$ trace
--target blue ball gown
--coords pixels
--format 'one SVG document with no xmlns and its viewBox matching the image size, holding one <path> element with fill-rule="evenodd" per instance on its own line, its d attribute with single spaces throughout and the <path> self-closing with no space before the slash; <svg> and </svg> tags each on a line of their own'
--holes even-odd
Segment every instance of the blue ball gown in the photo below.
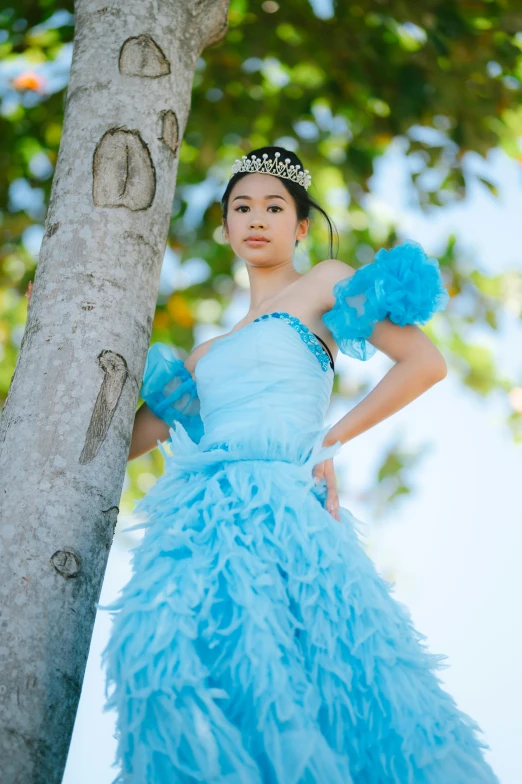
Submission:
<svg viewBox="0 0 522 784">
<path fill-rule="evenodd" d="M 379 575 L 358 536 L 358 519 L 341 506 L 339 522 L 325 508 L 326 484 L 316 482 L 311 470 L 319 462 L 335 455 L 342 445 L 322 446 L 334 375 L 330 359 L 317 337 L 297 318 L 285 312 L 271 312 L 214 342 L 197 363 L 196 382 L 170 347 L 156 342 L 148 352 L 141 397 L 170 427 L 170 453 L 163 449 L 166 471 L 135 507 L 136 524 L 125 530 L 144 528 L 144 535 L 132 552 L 132 577 L 112 604 L 98 608 L 114 612 L 110 638 L 101 658 L 107 673 L 105 710 L 117 709 L 117 777 L 112 784 L 164 784 L 202 782 L 206 784 L 490 784 L 499 781 L 485 760 L 479 725 L 456 706 L 435 672 L 447 657 L 429 652 L 406 607 L 391 595 L 392 585 Z M 390 251 L 380 249 L 374 260 L 334 286 L 335 306 L 322 317 L 343 353 L 366 361 L 376 350 L 367 340 L 377 320 L 387 317 L 398 324 L 425 324 L 448 300 L 436 259 L 429 259 L 417 243 L 408 242 Z"/>
</svg>

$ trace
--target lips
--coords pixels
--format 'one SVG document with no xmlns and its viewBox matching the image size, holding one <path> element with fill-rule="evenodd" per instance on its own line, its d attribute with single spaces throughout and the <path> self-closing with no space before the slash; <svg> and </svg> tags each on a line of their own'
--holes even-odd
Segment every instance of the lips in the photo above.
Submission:
<svg viewBox="0 0 522 784">
<path fill-rule="evenodd" d="M 245 240 L 246 243 L 253 244 L 264 244 L 269 242 L 269 240 L 265 237 L 261 235 L 249 235 Z"/>
</svg>

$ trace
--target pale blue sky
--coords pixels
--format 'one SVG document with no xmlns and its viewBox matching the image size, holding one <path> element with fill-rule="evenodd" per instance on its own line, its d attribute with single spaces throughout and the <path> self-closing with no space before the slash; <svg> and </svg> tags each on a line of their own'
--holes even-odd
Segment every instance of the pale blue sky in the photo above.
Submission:
<svg viewBox="0 0 522 784">
<path fill-rule="evenodd" d="M 396 597 L 409 606 L 416 626 L 425 634 L 431 651 L 448 655 L 449 668 L 440 673 L 446 688 L 483 729 L 492 752 L 486 753 L 502 784 L 518 784 L 522 779 L 522 761 L 518 748 L 522 725 L 518 710 L 522 700 L 519 671 L 522 654 L 522 634 L 519 605 L 522 588 L 520 564 L 522 551 L 522 503 L 519 491 L 522 446 L 514 446 L 503 425 L 506 404 L 499 398 L 482 401 L 461 387 L 450 371 L 448 377 L 397 414 L 343 447 L 335 462 L 344 490 L 341 503 L 367 524 L 369 551 L 382 573 L 394 576 Z M 491 154 L 486 168 L 501 188 L 501 200 L 497 203 L 484 187 L 472 187 L 467 201 L 427 217 L 409 207 L 400 141 L 380 163 L 373 185 L 372 200 L 379 199 L 399 222 L 402 236 L 418 240 L 431 256 L 440 251 L 448 233 L 453 230 L 470 261 L 488 272 L 521 267 L 520 165 L 497 150 Z M 110 767 L 114 755 L 113 714 L 102 712 L 104 682 L 98 659 L 110 631 L 109 613 L 98 612 L 79 709 L 63 784 L 110 784 L 118 772 Z M 372 524 L 368 508 L 359 500 L 385 446 L 399 432 L 413 449 L 429 443 L 430 451 L 415 474 L 415 492 L 382 523 Z M 100 601 L 103 605 L 111 601 L 130 576 L 127 548 L 136 544 L 141 533 L 120 534 L 125 521 L 119 521 Z M 508 317 L 503 333 L 494 339 L 503 368 L 521 378 L 521 326 Z M 368 374 L 376 384 L 390 363 L 379 353 L 367 364 L 341 356 L 338 363 L 342 374 Z M 350 408 L 350 401 L 333 402 L 327 421 L 334 423 Z"/>
</svg>

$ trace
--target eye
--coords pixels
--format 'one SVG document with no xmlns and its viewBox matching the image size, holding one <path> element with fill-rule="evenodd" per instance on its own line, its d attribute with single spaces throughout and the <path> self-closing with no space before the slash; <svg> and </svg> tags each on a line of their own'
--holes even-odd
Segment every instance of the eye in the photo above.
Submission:
<svg viewBox="0 0 522 784">
<path fill-rule="evenodd" d="M 267 209 L 271 210 L 275 210 L 274 209 L 278 212 L 282 211 L 282 209 L 280 205 L 272 205 Z"/>
<path fill-rule="evenodd" d="M 241 212 L 249 209 L 247 205 L 240 205 L 237 207 L 233 209 L 236 211 Z"/>
</svg>

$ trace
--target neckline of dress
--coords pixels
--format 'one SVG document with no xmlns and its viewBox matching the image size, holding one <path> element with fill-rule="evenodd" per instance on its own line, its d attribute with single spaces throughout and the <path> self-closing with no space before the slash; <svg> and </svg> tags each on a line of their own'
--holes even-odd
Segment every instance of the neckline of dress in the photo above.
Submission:
<svg viewBox="0 0 522 784">
<path fill-rule="evenodd" d="M 330 369 L 334 370 L 334 362 L 333 357 L 329 349 L 322 339 L 297 317 L 285 311 L 273 311 L 267 314 L 262 314 L 254 319 L 254 321 L 258 321 L 266 319 L 271 316 L 279 316 L 286 321 L 291 320 L 298 323 L 308 335 L 315 337 L 319 345 L 319 347 L 327 357 L 328 355 Z"/>
<path fill-rule="evenodd" d="M 237 330 L 233 330 L 226 334 L 217 338 L 210 346 L 206 352 L 199 359 L 194 368 L 194 380 L 197 380 L 197 375 L 196 371 L 199 364 L 209 353 L 217 343 L 229 337 L 231 337 L 237 334 L 253 324 L 276 313 L 283 315 L 289 316 L 294 319 L 312 335 L 316 336 L 308 326 L 297 317 L 285 311 L 272 311 L 268 313 L 262 314 L 246 324 L 246 325 Z M 279 319 L 280 322 L 287 324 L 292 331 L 296 332 L 291 325 L 283 319 Z M 334 373 L 334 370 L 329 363 L 327 371 Z M 325 350 L 321 345 L 321 349 Z M 327 352 L 324 353 L 328 356 Z"/>
</svg>

